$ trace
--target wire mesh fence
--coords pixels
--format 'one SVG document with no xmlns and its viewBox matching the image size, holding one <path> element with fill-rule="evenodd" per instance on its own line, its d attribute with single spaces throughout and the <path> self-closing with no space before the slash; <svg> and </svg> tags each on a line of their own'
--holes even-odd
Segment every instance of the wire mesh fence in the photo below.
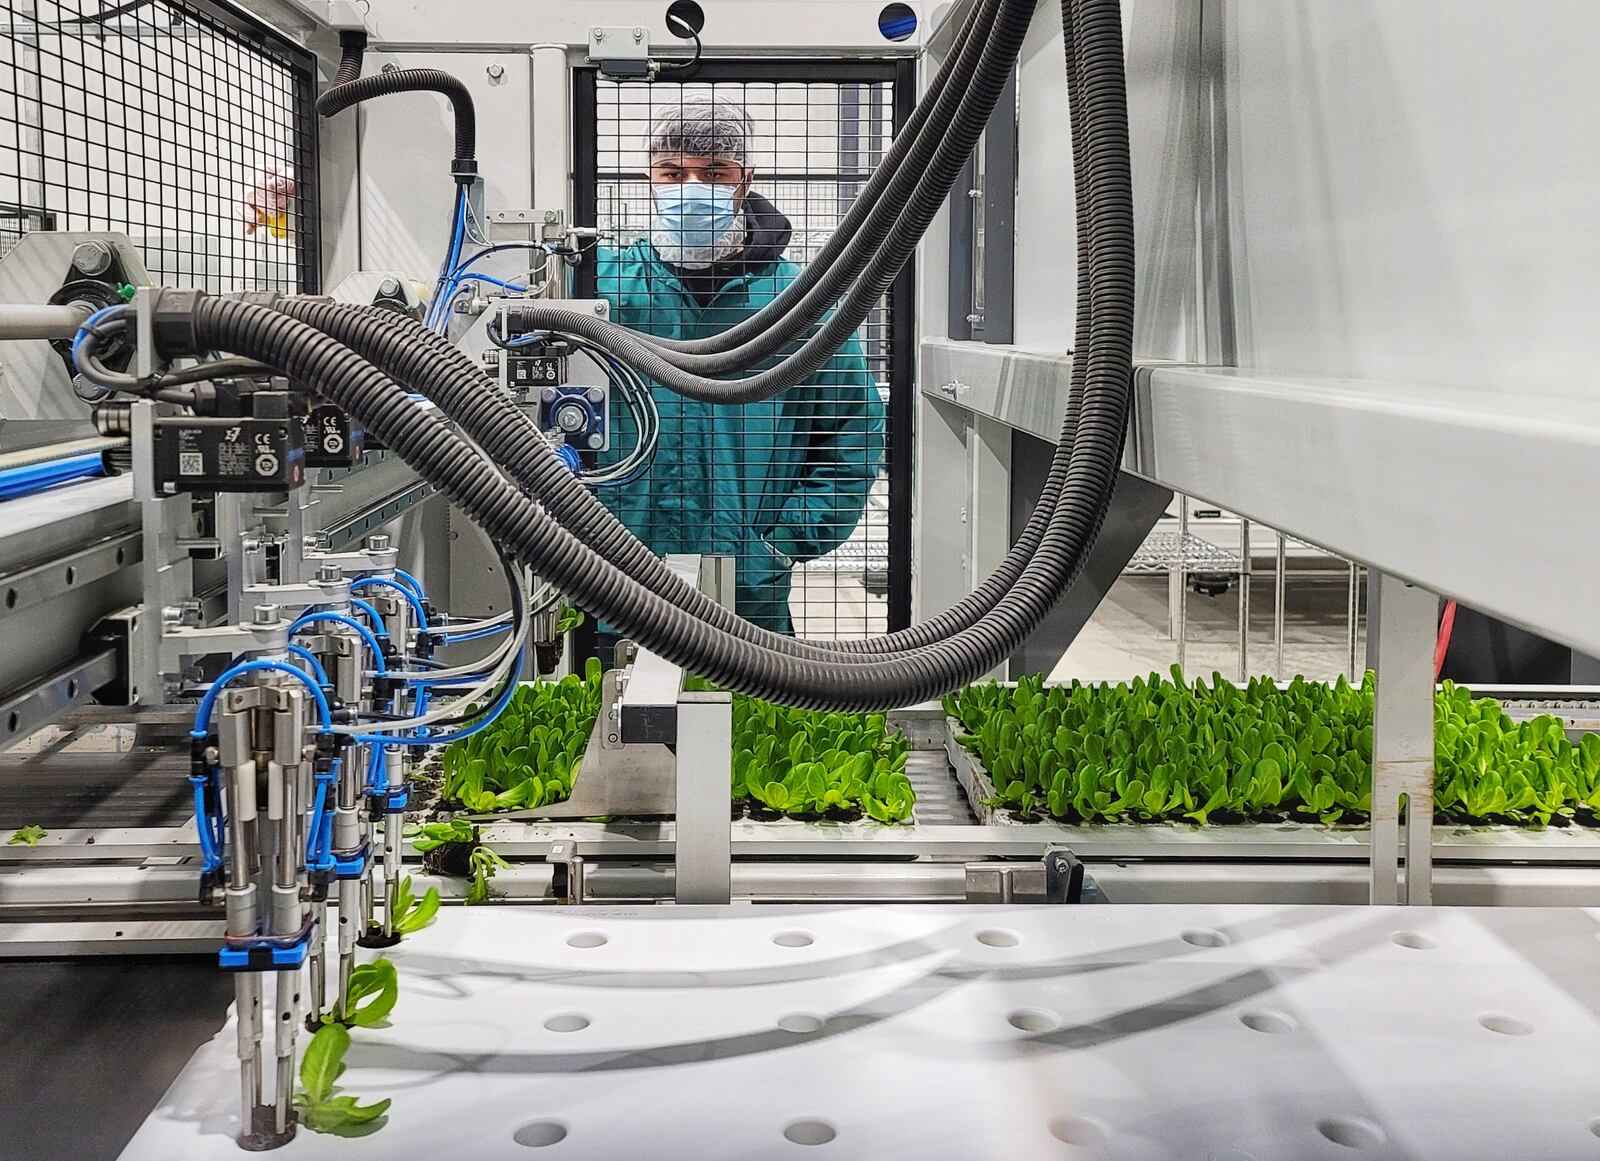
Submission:
<svg viewBox="0 0 1600 1161">
<path fill-rule="evenodd" d="M 0 253 L 31 228 L 127 232 L 157 281 L 223 292 L 250 289 L 309 292 L 318 283 L 314 58 L 243 16 L 199 0 L 0 0 Z"/>
<path fill-rule="evenodd" d="M 701 339 L 739 323 L 773 300 L 824 247 L 882 159 L 896 129 L 895 71 L 864 65 L 858 79 L 788 80 L 780 69 L 729 63 L 690 82 L 595 81 L 593 141 L 596 223 L 610 234 L 595 265 L 595 293 L 611 301 L 615 320 L 667 338 Z M 662 449 L 650 475 L 628 494 L 608 501 L 655 551 L 730 554 L 737 558 L 738 612 L 770 627 L 813 639 L 848 639 L 890 630 L 891 572 L 905 566 L 891 551 L 896 523 L 910 518 L 891 497 L 898 445 L 893 436 L 897 324 L 889 298 L 878 303 L 850 342 L 808 381 L 771 401 L 734 408 L 701 404 L 656 388 L 662 415 Z M 726 237 L 663 237 L 673 221 L 706 223 L 691 213 L 674 218 L 660 213 L 662 184 L 691 181 L 737 187 L 737 219 Z M 743 155 L 707 173 L 706 158 L 676 155 L 706 148 L 692 127 L 675 137 L 672 129 L 709 105 L 735 120 Z"/>
</svg>

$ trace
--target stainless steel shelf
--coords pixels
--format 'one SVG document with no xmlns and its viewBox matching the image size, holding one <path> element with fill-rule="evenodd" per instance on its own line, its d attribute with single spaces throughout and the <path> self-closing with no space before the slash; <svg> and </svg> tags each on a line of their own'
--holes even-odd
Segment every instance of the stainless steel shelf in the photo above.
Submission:
<svg viewBox="0 0 1600 1161">
<path fill-rule="evenodd" d="M 1180 568 L 1190 572 L 1210 572 L 1236 574 L 1241 570 L 1241 559 L 1238 553 L 1228 551 L 1192 533 L 1158 531 L 1152 533 L 1123 570 L 1126 575 L 1163 575 Z"/>
</svg>

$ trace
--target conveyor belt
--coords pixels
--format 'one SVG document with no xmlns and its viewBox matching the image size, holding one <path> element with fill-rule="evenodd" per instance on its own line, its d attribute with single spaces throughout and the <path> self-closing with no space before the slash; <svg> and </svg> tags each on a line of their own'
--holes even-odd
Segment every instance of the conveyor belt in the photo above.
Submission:
<svg viewBox="0 0 1600 1161">
<path fill-rule="evenodd" d="M 919 825 L 977 825 L 978 820 L 966 798 L 943 751 L 919 750 L 908 755 L 906 772 L 916 794 L 915 819 Z"/>
<path fill-rule="evenodd" d="M 0 755 L 0 834 L 21 826 L 38 825 L 47 829 L 181 826 L 192 814 L 192 794 L 188 782 L 188 742 L 179 726 L 103 726 L 72 730 L 45 730 Z"/>
<path fill-rule="evenodd" d="M 114 1161 L 194 1052 L 221 1028 L 232 994 L 232 981 L 217 970 L 214 960 L 0 962 L 0 1026 L 7 1030 L 0 1066 L 0 1161 Z"/>
</svg>

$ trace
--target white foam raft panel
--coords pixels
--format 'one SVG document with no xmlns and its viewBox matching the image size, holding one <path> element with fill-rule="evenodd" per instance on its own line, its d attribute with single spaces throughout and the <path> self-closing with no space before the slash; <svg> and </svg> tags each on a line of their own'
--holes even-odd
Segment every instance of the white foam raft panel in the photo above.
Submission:
<svg viewBox="0 0 1600 1161">
<path fill-rule="evenodd" d="M 634 1161 L 864 1158 L 969 1161 L 1204 1158 L 1212 1161 L 1389 1158 L 1457 1160 L 1600 1158 L 1600 912 L 1566 909 L 1175 906 L 996 907 L 908 905 L 840 908 L 454 909 L 392 952 L 403 987 L 390 1027 L 358 1031 L 341 1088 L 365 1099 L 393 1098 L 387 1125 L 360 1141 L 300 1133 L 277 1157 Z M 194 1058 L 124 1152 L 127 1161 L 239 1158 L 232 1022 Z"/>
</svg>

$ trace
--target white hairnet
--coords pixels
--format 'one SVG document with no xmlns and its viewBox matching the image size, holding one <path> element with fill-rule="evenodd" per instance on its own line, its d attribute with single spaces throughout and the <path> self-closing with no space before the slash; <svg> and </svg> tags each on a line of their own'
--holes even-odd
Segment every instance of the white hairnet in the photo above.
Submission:
<svg viewBox="0 0 1600 1161">
<path fill-rule="evenodd" d="M 754 134 L 752 121 L 743 107 L 725 98 L 709 95 L 693 95 L 667 109 L 656 118 L 652 128 L 649 148 L 651 154 L 684 155 L 692 157 L 723 158 L 745 165 Z"/>
</svg>

